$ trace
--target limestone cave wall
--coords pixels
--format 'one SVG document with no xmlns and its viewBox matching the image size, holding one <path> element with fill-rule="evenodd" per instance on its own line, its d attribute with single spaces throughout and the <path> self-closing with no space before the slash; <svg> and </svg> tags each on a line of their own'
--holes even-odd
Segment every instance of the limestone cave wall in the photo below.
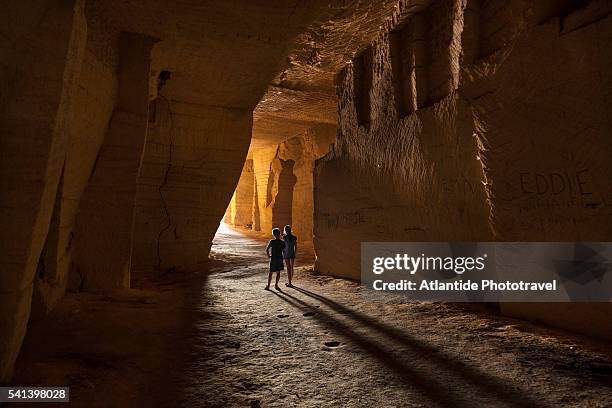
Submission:
<svg viewBox="0 0 612 408">
<path fill-rule="evenodd" d="M 484 158 L 492 206 L 492 222 L 496 239 L 506 241 L 609 241 L 612 231 L 612 156 L 610 86 L 612 62 L 612 20 L 610 3 L 596 1 L 576 10 L 566 10 L 551 19 L 524 29 L 512 39 L 511 45 L 503 47 L 470 66 L 463 75 L 462 95 L 472 103 L 479 138 L 485 146 Z M 609 320 L 610 304 L 501 304 L 502 311 L 510 315 L 542 321 L 572 330 L 612 338 L 612 326 Z"/>
<path fill-rule="evenodd" d="M 143 4 L 126 1 L 48 0 L 28 2 L 10 0 L 3 3 L 0 18 L 0 145 L 3 158 L 0 162 L 0 260 L 3 269 L 0 275 L 0 384 L 8 381 L 30 317 L 44 317 L 57 303 L 67 289 L 109 293 L 129 289 L 132 266 L 191 269 L 206 259 L 213 235 L 239 177 L 251 138 L 252 112 L 278 70 L 295 36 L 312 20 L 329 12 L 321 2 L 310 8 L 278 4 L 271 15 L 269 5 L 243 2 L 244 14 L 231 12 L 238 6 L 221 2 L 200 5 L 159 2 Z M 159 94 L 161 73 L 173 71 L 169 91 Z M 210 24 L 201 25 L 203 16 L 222 15 Z M 150 126 L 152 143 L 147 143 Z"/>
<path fill-rule="evenodd" d="M 273 225 L 272 220 L 272 216 L 274 188 L 280 168 L 280 163 L 277 157 L 278 146 L 270 146 L 270 147 L 259 149 L 253 152 L 254 184 L 254 194 L 256 198 L 254 201 L 255 211 L 257 215 L 254 219 L 253 225 L 255 230 L 267 232 L 271 230 Z"/>
<path fill-rule="evenodd" d="M 71 269 L 73 265 L 74 245 L 77 238 L 75 225 L 80 200 L 91 175 L 106 132 L 116 97 L 117 79 L 116 71 L 117 55 L 116 43 L 117 33 L 92 4 L 84 9 L 87 20 L 87 38 L 74 97 L 72 120 L 69 125 L 65 158 L 50 226 L 37 269 L 32 306 L 32 318 L 42 318 L 55 306 L 66 290 Z"/>
<path fill-rule="evenodd" d="M 0 383 L 8 381 L 24 334 L 30 313 L 34 282 L 40 254 L 44 246 L 56 201 L 57 191 L 64 165 L 77 82 L 81 69 L 87 31 L 83 1 L 66 1 L 58 5 L 51 1 L 44 1 L 33 4 L 16 1 L 10 1 L 3 5 L 0 29 L 0 78 L 4 85 L 0 94 L 0 149 L 4 158 L 0 161 L 0 225 L 0 239 L 2 271 L 0 277 Z"/>
<path fill-rule="evenodd" d="M 370 241 L 419 241 L 460 240 L 545 241 L 608 240 L 612 231 L 611 193 L 612 157 L 610 134 L 610 4 L 596 1 L 579 8 L 562 1 L 531 2 L 517 1 L 461 1 L 443 0 L 415 15 L 404 17 L 400 9 L 376 42 L 358 56 L 337 78 L 339 102 L 339 138 L 332 152 L 316 163 L 314 236 L 317 255 L 316 269 L 322 273 L 359 279 L 359 243 Z M 503 305 L 502 312 L 610 338 L 609 305 Z M 436 30 L 422 28 L 437 15 Z"/>
<path fill-rule="evenodd" d="M 247 159 L 242 170 L 239 181 L 233 194 L 228 209 L 226 222 L 236 226 L 252 227 L 254 188 L 253 159 Z"/>
<path fill-rule="evenodd" d="M 285 160 L 294 160 L 293 173 L 296 179 L 293 190 L 291 225 L 294 232 L 299 238 L 302 244 L 312 245 L 313 235 L 314 195 L 314 165 L 316 160 L 328 153 L 335 140 L 337 127 L 332 125 L 322 124 L 307 130 L 302 136 L 290 139 L 280 145 L 279 150 L 279 156 Z"/>
<path fill-rule="evenodd" d="M 250 110 L 212 107 L 177 101 L 161 95 L 152 103 L 155 114 L 151 116 L 141 172 L 138 181 L 134 236 L 133 267 L 138 269 L 183 270 L 194 270 L 207 260 L 212 239 L 239 178 L 251 138 L 252 114 Z"/>
<path fill-rule="evenodd" d="M 226 221 L 234 225 L 242 225 L 251 224 L 254 230 L 269 233 L 273 227 L 283 228 L 287 224 L 291 225 L 295 234 L 299 237 L 300 241 L 308 244 L 312 242 L 314 203 L 313 191 L 314 187 L 314 161 L 328 152 L 336 137 L 336 127 L 328 124 L 317 124 L 308 129 L 301 135 L 289 138 L 279 144 L 253 150 L 252 155 L 253 172 L 243 172 L 230 206 Z M 249 212 L 249 222 L 240 224 L 231 218 L 234 217 L 233 206 L 243 206 L 252 202 L 253 210 Z M 254 187 L 250 197 L 247 193 L 247 185 L 252 182 Z M 249 160 L 244 167 L 251 165 Z"/>
<path fill-rule="evenodd" d="M 457 85 L 457 45 L 454 37 L 461 5 L 452 1 L 441 1 L 393 30 L 382 33 L 379 40 L 359 56 L 337 77 L 339 104 L 339 136 L 332 153 L 317 163 L 315 186 L 315 246 L 318 258 L 316 268 L 322 273 L 359 280 L 360 242 L 376 241 L 491 240 L 490 211 L 482 163 L 470 106 L 454 89 Z M 423 31 L 427 21 L 435 16 L 440 19 L 437 30 Z M 432 76 L 431 61 L 439 72 Z M 411 92 L 402 98 L 398 89 Z M 396 64 L 396 59 L 410 64 Z M 439 89 L 446 89 L 442 97 Z"/>
<path fill-rule="evenodd" d="M 133 33 L 121 33 L 118 43 L 117 98 L 105 136 L 85 191 L 79 205 L 76 224 L 75 263 L 73 270 L 73 279 L 81 289 L 94 292 L 106 292 L 130 288 L 130 283 L 134 205 L 137 178 L 140 171 L 143 151 L 147 136 L 149 88 L 149 75 L 151 68 L 151 51 L 156 40 L 149 36 Z"/>
<path fill-rule="evenodd" d="M 291 4 L 258 2 L 152 2 L 64 0 L 6 1 L 0 12 L 0 197 L 0 384 L 8 381 L 30 317 L 39 318 L 50 312 L 67 289 L 109 293 L 129 289 L 132 269 L 195 270 L 206 261 L 216 228 L 229 202 L 228 222 L 266 232 L 290 223 L 303 244 L 314 241 L 320 273 L 359 279 L 359 242 L 453 240 L 609 241 L 612 230 L 612 162 L 611 117 L 612 27 L 610 1 L 530 0 L 467 0 L 350 2 L 334 10 L 324 1 Z M 502 312 L 596 335 L 612 337 L 608 304 L 535 305 L 502 304 Z M 338 110 L 337 126 L 331 80 L 353 51 L 370 42 L 391 10 L 395 10 L 372 45 L 353 54 L 351 63 L 336 75 Z"/>
</svg>

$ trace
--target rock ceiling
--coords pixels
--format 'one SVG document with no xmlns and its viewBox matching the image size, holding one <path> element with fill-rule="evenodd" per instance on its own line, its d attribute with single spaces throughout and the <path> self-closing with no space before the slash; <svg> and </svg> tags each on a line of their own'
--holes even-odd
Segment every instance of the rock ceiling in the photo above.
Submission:
<svg viewBox="0 0 612 408">
<path fill-rule="evenodd" d="M 417 10 L 429 1 L 377 0 L 367 1 L 353 0 L 333 1 L 311 0 L 226 0 L 222 1 L 182 0 L 116 0 L 93 7 L 94 18 L 103 18 L 116 24 L 115 29 L 145 33 L 160 39 L 152 57 L 155 69 L 172 71 L 172 79 L 165 90 L 171 97 L 185 102 L 237 108 L 252 109 L 255 105 L 252 148 L 262 147 L 299 134 L 317 123 L 336 123 L 336 100 L 333 82 L 334 76 L 353 56 L 355 52 L 363 48 L 374 39 L 385 22 L 398 8 Z"/>
</svg>

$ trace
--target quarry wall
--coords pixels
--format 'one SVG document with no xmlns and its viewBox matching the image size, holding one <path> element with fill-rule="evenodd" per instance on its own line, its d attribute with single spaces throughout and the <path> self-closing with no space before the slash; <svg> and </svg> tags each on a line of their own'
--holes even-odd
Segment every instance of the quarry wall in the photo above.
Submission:
<svg viewBox="0 0 612 408">
<path fill-rule="evenodd" d="M 516 36 L 511 47 L 506 47 L 475 64 L 465 72 L 462 93 L 472 104 L 480 138 L 488 150 L 484 155 L 492 205 L 492 224 L 497 239 L 505 241 L 609 241 L 612 234 L 612 156 L 610 88 L 612 60 L 610 4 L 605 2 L 592 2 L 589 6 L 526 29 Z M 610 304 L 506 304 L 501 305 L 502 312 L 514 316 L 533 319 L 573 330 L 612 339 L 612 325 L 609 320 Z"/>
<path fill-rule="evenodd" d="M 253 108 L 266 88 L 284 45 L 272 41 L 250 44 L 247 51 L 261 60 L 251 64 L 259 69 L 250 76 L 241 74 L 244 66 L 232 72 L 219 68 L 250 91 L 244 93 L 241 86 L 220 95 L 215 105 L 202 97 L 203 105 L 174 96 L 169 99 L 176 116 L 176 142 L 173 162 L 156 156 L 171 149 L 145 143 L 150 123 L 149 100 L 156 98 L 159 68 L 176 63 L 193 70 L 195 65 L 171 52 L 185 50 L 173 43 L 155 54 L 154 68 L 151 53 L 159 38 L 143 33 L 167 34 L 145 16 L 117 13 L 117 7 L 129 2 L 109 2 L 44 0 L 37 2 L 8 1 L 3 4 L 0 20 L 0 145 L 3 158 L 0 162 L 0 237 L 2 272 L 0 276 L 0 383 L 8 382 L 30 317 L 38 320 L 49 313 L 68 289 L 107 293 L 129 288 L 134 250 L 139 264 L 169 269 L 190 268 L 205 260 L 220 217 L 237 182 L 250 140 Z M 169 200 L 163 220 L 156 219 L 162 205 L 157 201 L 134 208 L 139 196 L 151 193 L 145 189 L 146 177 L 164 181 L 162 186 L 149 186 L 151 191 L 162 192 Z M 154 107 L 161 104 L 160 123 L 153 121 L 158 144 L 169 144 L 170 134 L 163 134 L 164 114 L 162 100 L 155 100 Z M 150 157 L 143 180 L 139 178 L 145 146 Z M 170 226 L 152 230 L 150 221 Z M 221 49 L 227 50 L 227 43 L 215 38 Z M 148 207 L 158 210 L 152 216 L 142 209 Z M 134 230 L 139 238 L 133 251 Z M 285 33 L 281 41 L 289 41 L 291 36 Z M 155 175 L 157 164 L 163 176 Z M 174 13 L 184 19 L 188 13 Z M 178 86 L 175 94 L 185 90 Z"/>
<path fill-rule="evenodd" d="M 314 161 L 328 152 L 335 139 L 337 127 L 327 124 L 316 124 L 299 135 L 288 139 L 279 144 L 253 150 L 252 155 L 253 159 L 246 162 L 226 216 L 226 222 L 235 225 L 250 225 L 254 230 L 269 233 L 274 226 L 282 229 L 285 225 L 292 225 L 293 232 L 299 237 L 300 242 L 312 244 L 312 236 L 314 204 L 313 190 L 314 186 Z M 252 211 L 246 211 L 247 204 L 252 206 Z M 253 170 L 249 171 L 251 164 Z M 250 190 L 249 185 L 253 186 Z"/>
<path fill-rule="evenodd" d="M 134 207 L 137 179 L 140 169 L 143 151 L 147 136 L 149 88 L 149 74 L 151 67 L 151 50 L 157 40 L 141 34 L 121 33 L 119 40 L 117 99 L 104 140 L 97 157 L 95 165 L 79 206 L 76 228 L 74 277 L 81 289 L 94 292 L 104 292 L 129 288 L 130 280 Z"/>
<path fill-rule="evenodd" d="M 0 109 L 0 150 L 4 156 L 0 164 L 0 192 L 1 222 L 0 237 L 2 272 L 0 276 L 0 352 L 0 383 L 8 381 L 25 332 L 30 312 L 34 281 L 40 254 L 44 245 L 55 205 L 58 186 L 64 164 L 77 80 L 81 69 L 87 31 L 83 1 L 67 1 L 56 7 L 53 1 L 44 1 L 33 5 L 11 0 L 4 8 L 0 33 L 0 72 L 2 83 L 11 85 L 2 88 Z"/>
<path fill-rule="evenodd" d="M 314 233 L 318 272 L 359 279 L 359 243 L 363 241 L 515 240 L 542 241 L 609 240 L 612 227 L 610 204 L 611 156 L 609 87 L 597 83 L 610 84 L 610 12 L 607 2 L 593 2 L 585 9 L 573 10 L 564 2 L 543 2 L 535 5 L 520 1 L 443 1 L 403 21 L 401 8 L 379 39 L 361 54 L 338 76 L 339 136 L 333 151 L 316 164 Z M 608 305 L 532 305 L 502 304 L 503 312 L 605 337 L 612 337 Z M 436 30 L 422 32 L 421 26 L 435 16 L 440 20 Z"/>
<path fill-rule="evenodd" d="M 252 216 L 253 210 L 254 188 L 253 160 L 248 158 L 245 163 L 241 173 L 240 178 L 233 195 L 228 208 L 228 217 L 226 222 L 234 225 L 246 227 L 252 227 Z"/>
<path fill-rule="evenodd" d="M 410 1 L 403 0 L 372 45 L 356 53 L 351 63 L 336 76 L 338 126 L 333 125 L 333 102 L 323 85 L 324 58 L 345 62 L 341 47 L 363 37 L 345 30 L 322 55 L 312 50 L 312 32 L 300 37 L 303 58 L 289 59 L 305 78 L 288 83 L 274 76 L 289 44 L 316 10 L 301 10 L 306 17 L 288 22 L 287 16 L 301 16 L 289 7 L 277 7 L 274 15 L 256 2 L 244 5 L 258 11 L 255 21 L 275 20 L 268 35 L 234 34 L 234 25 L 220 20 L 213 36 L 196 31 L 208 9 L 160 2 L 149 5 L 166 11 L 161 25 L 155 13 L 107 15 L 120 7 L 140 9 L 136 2 L 118 2 L 104 9 L 103 2 L 43 0 L 37 2 L 7 1 L 0 13 L 0 100 L 0 246 L 0 384 L 8 381 L 30 317 L 39 319 L 51 311 L 67 289 L 106 293 L 129 288 L 131 269 L 196 270 L 206 261 L 214 233 L 229 201 L 228 222 L 266 232 L 290 223 L 303 244 L 314 240 L 319 273 L 358 280 L 361 241 L 609 241 L 612 231 L 612 118 L 611 89 L 612 55 L 610 1 L 438 0 L 416 12 Z M 609 304 L 501 304 L 502 313 L 612 339 Z M 253 125 L 252 109 L 273 80 L 266 106 L 266 147 L 254 149 L 246 162 Z M 175 31 L 179 21 L 207 42 L 205 46 Z M 315 97 L 303 90 L 284 90 L 283 85 L 308 88 L 307 73 L 313 73 Z M 377 29 L 367 22 L 349 22 L 362 34 Z M 160 86 L 161 69 L 185 69 L 168 73 L 168 87 Z M 232 4 L 219 3 L 221 10 L 233 23 Z M 379 17 L 391 10 L 370 4 Z M 329 11 L 326 2 L 320 2 L 325 17 Z M 324 34 L 330 27 L 316 26 Z"/>
<path fill-rule="evenodd" d="M 252 114 L 249 110 L 212 107 L 169 99 L 162 94 L 152 102 L 156 113 L 149 123 L 149 133 L 138 183 L 136 198 L 133 264 L 136 269 L 185 270 L 194 270 L 207 260 L 212 239 L 238 180 L 245 160 L 251 136 Z"/>
<path fill-rule="evenodd" d="M 117 31 L 99 14 L 94 6 L 84 8 L 88 22 L 87 27 L 87 39 L 74 97 L 72 120 L 69 125 L 64 165 L 62 170 L 49 230 L 37 269 L 32 306 L 32 318 L 42 318 L 53 308 L 65 293 L 72 266 L 76 235 L 75 222 L 80 199 L 91 175 L 101 145 L 104 139 L 116 97 Z"/>
</svg>

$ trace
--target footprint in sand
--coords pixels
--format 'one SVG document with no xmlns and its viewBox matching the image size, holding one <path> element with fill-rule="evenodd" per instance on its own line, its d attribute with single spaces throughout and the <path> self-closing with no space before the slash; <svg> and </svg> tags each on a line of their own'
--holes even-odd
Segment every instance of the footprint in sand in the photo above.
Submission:
<svg viewBox="0 0 612 408">
<path fill-rule="evenodd" d="M 333 340 L 334 341 L 327 341 L 325 342 L 323 347 L 323 351 L 332 351 L 334 348 L 339 346 L 341 342 L 337 341 Z"/>
</svg>

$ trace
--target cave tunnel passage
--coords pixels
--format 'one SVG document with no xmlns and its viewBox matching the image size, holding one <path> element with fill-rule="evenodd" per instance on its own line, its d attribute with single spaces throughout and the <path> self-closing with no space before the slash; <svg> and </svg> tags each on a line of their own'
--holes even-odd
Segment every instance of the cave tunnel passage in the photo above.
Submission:
<svg viewBox="0 0 612 408">
<path fill-rule="evenodd" d="M 70 385 L 73 406 L 250 406 L 595 407 L 612 406 L 611 303 L 499 303 L 499 311 L 448 304 L 410 302 L 384 293 L 379 299 L 363 298 L 359 285 L 362 242 L 611 242 L 612 152 L 610 125 L 612 2 L 553 0 L 535 2 L 494 0 L 248 1 L 186 1 L 72 0 L 29 2 L 8 0 L 0 20 L 0 385 Z M 296 288 L 264 292 L 269 265 L 264 250 L 273 228 L 290 224 L 298 240 Z"/>
</svg>

